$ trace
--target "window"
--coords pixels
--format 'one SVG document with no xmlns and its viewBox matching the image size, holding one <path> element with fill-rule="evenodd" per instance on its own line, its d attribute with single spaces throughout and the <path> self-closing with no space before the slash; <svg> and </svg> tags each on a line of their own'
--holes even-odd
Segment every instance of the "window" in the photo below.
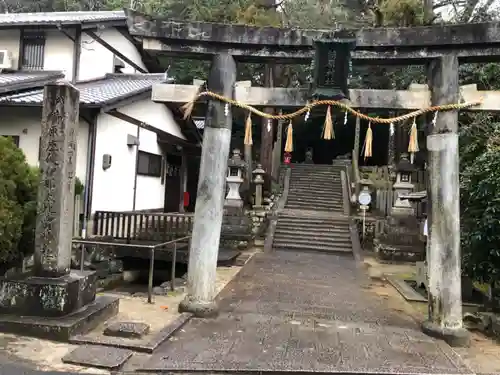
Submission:
<svg viewBox="0 0 500 375">
<path fill-rule="evenodd" d="M 139 153 L 138 155 L 137 174 L 155 177 L 161 177 L 162 167 L 162 156 L 160 155 L 153 154 L 142 151 L 138 151 Z"/>
<path fill-rule="evenodd" d="M 43 70 L 44 66 L 44 57 L 45 37 L 43 34 L 32 32 L 25 32 L 22 37 L 22 60 L 21 69 L 32 70 Z"/>
<path fill-rule="evenodd" d="M 19 147 L 19 141 L 20 137 L 18 136 L 4 135 L 0 135 L 3 137 L 11 139 L 13 143 L 14 143 L 16 147 Z"/>
</svg>

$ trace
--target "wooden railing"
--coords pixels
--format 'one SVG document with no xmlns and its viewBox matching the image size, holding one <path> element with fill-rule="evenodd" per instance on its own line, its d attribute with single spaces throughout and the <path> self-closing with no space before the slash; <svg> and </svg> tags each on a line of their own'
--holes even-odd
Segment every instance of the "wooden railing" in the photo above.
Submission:
<svg viewBox="0 0 500 375">
<path fill-rule="evenodd" d="M 96 211 L 94 215 L 93 234 L 100 237 L 110 237 L 118 240 L 135 241 L 171 241 L 177 238 L 190 235 L 193 225 L 193 214 L 171 213 L 122 212 L 116 211 Z"/>
</svg>

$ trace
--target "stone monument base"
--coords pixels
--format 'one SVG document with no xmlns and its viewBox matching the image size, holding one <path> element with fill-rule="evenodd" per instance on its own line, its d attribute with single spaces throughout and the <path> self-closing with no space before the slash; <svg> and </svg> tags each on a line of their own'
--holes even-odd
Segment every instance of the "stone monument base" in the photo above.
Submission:
<svg viewBox="0 0 500 375">
<path fill-rule="evenodd" d="M 88 331 L 107 318 L 116 314 L 118 310 L 118 299 L 102 297 L 96 300 L 96 274 L 92 271 L 80 271 L 72 270 L 69 274 L 58 278 L 37 277 L 30 273 L 16 275 L 0 278 L 0 331 L 59 340 L 68 340 L 71 335 Z"/>
<path fill-rule="evenodd" d="M 30 273 L 15 275 L 8 277 L 0 278 L 0 314 L 13 314 L 25 316 L 58 317 L 69 314 L 92 302 L 95 298 L 96 292 L 96 284 L 97 278 L 95 272 L 91 271 L 80 271 L 72 270 L 70 274 L 57 278 L 37 277 Z"/>
<path fill-rule="evenodd" d="M 17 334 L 51 340 L 67 342 L 73 336 L 79 334 L 85 334 L 118 313 L 119 307 L 119 298 L 107 296 L 99 296 L 94 301 L 77 311 L 62 317 L 41 317 L 29 316 L 7 315 L 0 314 L 0 332 Z"/>
</svg>

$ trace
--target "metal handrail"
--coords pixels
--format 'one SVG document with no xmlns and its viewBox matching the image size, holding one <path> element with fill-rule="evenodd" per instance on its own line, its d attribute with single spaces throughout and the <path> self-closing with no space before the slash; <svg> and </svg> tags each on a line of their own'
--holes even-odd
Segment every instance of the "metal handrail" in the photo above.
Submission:
<svg viewBox="0 0 500 375">
<path fill-rule="evenodd" d="M 85 245 L 93 245 L 116 246 L 133 248 L 144 249 L 150 249 L 150 261 L 148 277 L 148 303 L 152 303 L 152 297 L 154 269 L 155 251 L 163 247 L 173 244 L 174 246 L 172 257 L 172 262 L 170 286 L 171 291 L 175 291 L 175 276 L 177 252 L 177 243 L 183 241 L 191 239 L 191 235 L 190 235 L 179 238 L 158 244 L 151 245 L 139 244 L 130 244 L 115 242 L 99 241 L 85 240 L 73 239 L 71 243 L 82 245 L 80 270 L 83 271 L 84 269 Z M 189 248 L 189 241 L 188 243 L 188 250 Z"/>
</svg>

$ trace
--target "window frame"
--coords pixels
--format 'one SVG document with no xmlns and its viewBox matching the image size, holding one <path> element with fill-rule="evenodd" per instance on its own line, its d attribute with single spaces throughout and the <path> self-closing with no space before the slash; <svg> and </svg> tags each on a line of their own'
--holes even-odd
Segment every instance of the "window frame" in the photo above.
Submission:
<svg viewBox="0 0 500 375">
<path fill-rule="evenodd" d="M 5 135 L 1 134 L 0 136 L 2 137 L 9 138 L 11 139 L 16 147 L 19 148 L 20 140 L 20 136 L 18 135 Z"/>
<path fill-rule="evenodd" d="M 162 155 L 155 154 L 140 150 L 138 150 L 137 166 L 136 171 L 137 175 L 152 177 L 161 178 L 163 170 L 162 163 L 163 165 L 163 159 Z M 147 170 L 143 169 L 141 163 L 141 157 L 147 157 L 148 163 Z M 154 165 L 155 162 L 158 165 Z"/>
<path fill-rule="evenodd" d="M 19 70 L 44 70 L 45 56 L 46 37 L 44 31 L 34 30 L 26 30 L 21 33 L 20 40 Z M 39 45 L 41 50 L 40 56 L 35 56 L 38 60 L 36 64 L 28 65 L 25 60 L 27 53 L 27 47 L 31 43 L 31 46 Z"/>
</svg>

